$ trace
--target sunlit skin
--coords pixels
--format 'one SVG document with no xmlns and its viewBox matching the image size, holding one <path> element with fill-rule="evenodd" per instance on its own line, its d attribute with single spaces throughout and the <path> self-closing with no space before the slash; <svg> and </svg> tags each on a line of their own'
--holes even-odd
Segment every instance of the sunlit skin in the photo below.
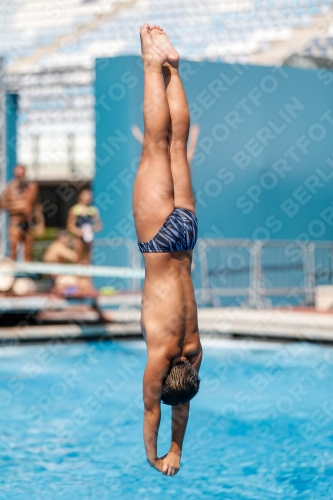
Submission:
<svg viewBox="0 0 333 500">
<path fill-rule="evenodd" d="M 38 200 L 39 196 L 39 191 L 37 183 L 33 182 L 29 182 L 26 178 L 26 171 L 25 167 L 21 165 L 17 165 L 14 169 L 14 179 L 8 183 L 0 200 L 0 208 L 7 210 L 9 214 L 9 225 L 8 229 L 9 245 L 9 257 L 16 261 L 18 243 L 22 242 L 24 245 L 24 256 L 26 261 L 32 261 L 32 249 L 34 237 L 34 223 L 37 236 L 42 236 L 44 233 L 44 219 L 41 207 Z"/>
<path fill-rule="evenodd" d="M 70 248 L 71 242 L 72 244 L 72 239 L 70 235 L 65 233 L 60 235 L 47 249 L 43 257 L 43 262 L 56 263 L 66 263 L 68 262 L 73 263 L 77 263 L 79 259 L 78 254 L 74 250 Z"/>
<path fill-rule="evenodd" d="M 144 24 L 140 31 L 144 72 L 144 133 L 142 154 L 133 191 L 133 210 L 138 240 L 144 243 L 154 237 L 166 219 L 177 207 L 195 211 L 194 200 L 187 154 L 187 143 L 189 128 L 189 112 L 186 97 L 178 71 L 179 57 L 161 27 Z M 172 407 L 172 440 L 168 453 L 161 457 L 157 457 L 157 439 L 161 413 L 160 407 L 163 382 L 171 366 L 186 359 L 199 371 L 202 354 L 197 322 L 197 309 L 191 275 L 192 251 L 160 253 L 144 253 L 145 279 L 142 296 L 141 328 L 147 344 L 148 357 L 143 382 L 144 414 L 144 443 L 149 464 L 163 474 L 173 476 L 179 471 L 183 442 L 189 414 L 190 403 Z"/>
<path fill-rule="evenodd" d="M 187 155 L 188 162 L 190 166 L 193 160 L 195 154 L 197 143 L 198 138 L 200 133 L 200 128 L 198 124 L 192 124 L 190 130 L 188 142 Z M 131 125 L 131 130 L 134 137 L 142 144 L 143 142 L 143 134 L 140 129 L 136 124 Z"/>
</svg>

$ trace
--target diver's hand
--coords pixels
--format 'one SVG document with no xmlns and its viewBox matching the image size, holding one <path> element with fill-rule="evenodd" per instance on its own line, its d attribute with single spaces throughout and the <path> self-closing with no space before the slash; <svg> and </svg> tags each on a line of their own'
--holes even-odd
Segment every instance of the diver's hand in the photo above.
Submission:
<svg viewBox="0 0 333 500">
<path fill-rule="evenodd" d="M 160 458 L 157 458 L 153 460 L 148 460 L 149 464 L 164 475 L 169 476 L 173 476 L 177 474 L 180 468 L 180 458 L 181 458 L 179 454 L 174 452 L 169 452 L 169 453 Z"/>
<path fill-rule="evenodd" d="M 168 451 L 170 452 L 161 458 L 161 459 L 163 463 L 162 470 L 162 474 L 169 476 L 173 476 L 177 474 L 179 472 L 180 466 L 181 455 L 178 453 L 172 451 Z"/>
</svg>

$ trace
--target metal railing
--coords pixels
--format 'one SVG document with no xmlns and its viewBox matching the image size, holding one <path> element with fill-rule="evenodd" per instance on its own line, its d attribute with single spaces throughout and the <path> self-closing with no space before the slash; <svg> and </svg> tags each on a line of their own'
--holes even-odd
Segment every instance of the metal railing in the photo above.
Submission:
<svg viewBox="0 0 333 500">
<path fill-rule="evenodd" d="M 91 260 L 95 265 L 106 266 L 129 267 L 133 269 L 139 269 L 143 268 L 143 261 L 136 242 L 132 240 L 123 238 L 107 239 L 99 239 L 94 240 L 91 256 Z M 108 287 L 112 287 L 122 291 L 140 291 L 142 286 L 142 280 L 137 278 L 126 279 L 103 277 L 94 278 L 94 283 L 97 288 Z M 44 252 L 51 242 L 45 240 L 34 242 L 34 259 L 41 260 Z"/>
<path fill-rule="evenodd" d="M 265 307 L 280 304 L 313 305 L 315 297 L 315 286 L 322 284 L 332 284 L 333 244 L 328 242 L 273 241 L 227 240 L 200 240 L 198 244 L 199 258 L 201 266 L 201 285 L 204 301 L 215 304 L 230 303 L 237 305 L 245 304 L 251 307 Z"/>
<path fill-rule="evenodd" d="M 329 242 L 310 242 L 271 240 L 267 241 L 237 240 L 199 239 L 194 254 L 193 279 L 199 304 L 226 305 L 245 305 L 256 308 L 287 304 L 302 305 L 313 305 L 315 296 L 315 286 L 333 283 L 333 244 Z M 136 269 L 143 267 L 143 259 L 134 240 L 120 239 L 95 239 L 92 255 L 93 262 L 98 265 L 124 266 Z M 139 291 L 142 286 L 142 279 L 103 278 L 95 278 L 95 285 L 99 288 L 107 286 L 126 291 Z M 40 258 L 43 251 L 50 242 L 35 242 L 35 251 Z"/>
</svg>

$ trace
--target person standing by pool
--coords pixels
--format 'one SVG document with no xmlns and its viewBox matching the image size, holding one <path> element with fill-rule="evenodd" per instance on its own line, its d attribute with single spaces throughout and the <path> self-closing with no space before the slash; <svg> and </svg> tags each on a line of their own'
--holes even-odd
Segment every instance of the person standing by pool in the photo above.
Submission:
<svg viewBox="0 0 333 500">
<path fill-rule="evenodd" d="M 34 234 L 41 237 L 44 233 L 44 226 L 45 222 L 41 206 L 39 202 L 39 189 L 37 183 L 26 179 L 26 168 L 22 165 L 16 165 L 14 169 L 14 179 L 8 183 L 0 199 L 0 209 L 8 210 L 9 218 L 8 230 L 9 250 L 9 258 L 16 261 L 19 242 L 24 245 L 24 261 L 32 261 L 32 252 L 34 240 Z"/>
<path fill-rule="evenodd" d="M 90 264 L 90 256 L 91 244 L 94 239 L 94 234 L 102 229 L 98 208 L 92 205 L 92 193 L 90 189 L 84 188 L 79 193 L 78 198 L 78 202 L 69 210 L 67 222 L 67 230 L 71 232 L 75 236 L 74 245 L 74 249 L 77 253 L 79 257 L 79 263 L 84 264 Z"/>
<path fill-rule="evenodd" d="M 98 208 L 92 205 L 92 193 L 90 189 L 84 188 L 79 193 L 77 201 L 78 201 L 69 211 L 67 221 L 67 230 L 75 236 L 74 243 L 74 250 L 78 256 L 78 263 L 86 265 L 90 264 L 91 259 L 90 256 L 92 243 L 96 232 L 98 232 L 102 229 L 102 225 L 99 213 Z M 83 277 L 80 279 L 81 283 L 81 288 L 86 290 L 88 293 L 92 288 L 91 279 Z"/>
<path fill-rule="evenodd" d="M 192 254 L 197 238 L 197 223 L 191 179 L 186 150 L 190 120 L 187 100 L 178 71 L 179 57 L 161 27 L 144 24 L 140 31 L 144 72 L 144 133 L 142 154 L 133 190 L 133 210 L 139 248 L 143 254 L 145 266 L 145 281 L 142 294 L 141 327 L 147 346 L 148 357 L 143 380 L 144 415 L 144 443 L 149 464 L 165 475 L 172 476 L 179 471 L 183 441 L 188 419 L 190 401 L 199 391 L 198 373 L 202 357 L 202 351 L 197 322 L 197 308 L 191 274 Z M 161 415 L 160 401 L 172 406 L 172 440 L 169 452 L 161 458 L 157 458 L 157 438 Z"/>
</svg>

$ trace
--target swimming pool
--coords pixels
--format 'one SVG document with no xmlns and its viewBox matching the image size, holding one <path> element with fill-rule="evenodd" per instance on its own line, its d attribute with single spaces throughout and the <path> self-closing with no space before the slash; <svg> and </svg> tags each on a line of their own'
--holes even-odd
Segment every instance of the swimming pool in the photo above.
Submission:
<svg viewBox="0 0 333 500">
<path fill-rule="evenodd" d="M 332 473 L 333 469 L 333 394 L 331 381 L 333 377 L 333 349 L 305 344 L 265 344 L 208 340 L 204 344 L 204 357 L 201 373 L 201 391 L 193 402 L 185 443 L 181 470 L 175 478 L 165 477 L 150 468 L 145 459 L 142 437 L 142 417 L 141 384 L 146 355 L 143 342 L 106 342 L 68 345 L 49 343 L 44 345 L 7 347 L 0 350 L 0 499 L 54 500 L 123 499 L 142 500 L 178 498 L 185 499 L 265 500 L 276 499 L 333 499 Z M 159 445 L 160 454 L 167 452 L 170 436 L 169 408 L 164 406 Z"/>
</svg>

